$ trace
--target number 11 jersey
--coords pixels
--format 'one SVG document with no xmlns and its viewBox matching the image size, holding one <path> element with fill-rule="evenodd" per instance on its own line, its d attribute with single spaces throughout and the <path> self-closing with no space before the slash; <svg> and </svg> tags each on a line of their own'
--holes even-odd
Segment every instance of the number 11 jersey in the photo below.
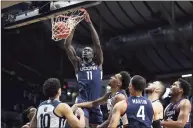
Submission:
<svg viewBox="0 0 193 128">
<path fill-rule="evenodd" d="M 96 63 L 92 62 L 87 64 L 82 63 L 80 64 L 78 73 L 76 75 L 79 86 L 79 95 L 83 100 L 88 101 L 92 101 L 97 99 L 100 98 L 101 87 L 102 79 L 102 72 L 98 65 Z"/>
<path fill-rule="evenodd" d="M 151 128 L 152 123 L 153 119 L 153 114 L 154 114 L 152 105 L 150 101 L 146 98 L 141 96 L 130 96 L 129 98 L 128 96 L 127 103 L 128 106 L 127 107 L 126 113 L 128 121 L 128 127 L 131 128 Z"/>
<path fill-rule="evenodd" d="M 60 101 L 55 99 L 56 100 L 47 100 L 41 103 L 38 108 L 37 111 L 37 128 L 63 128 L 65 125 L 65 118 L 61 117 L 59 117 L 59 116 L 54 113 L 56 112 L 54 112 L 56 107 L 61 103 Z"/>
</svg>

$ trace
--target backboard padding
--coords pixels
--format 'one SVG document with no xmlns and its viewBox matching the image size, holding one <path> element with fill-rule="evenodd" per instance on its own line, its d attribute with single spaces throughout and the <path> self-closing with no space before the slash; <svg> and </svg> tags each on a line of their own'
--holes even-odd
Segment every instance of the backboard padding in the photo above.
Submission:
<svg viewBox="0 0 193 128">
<path fill-rule="evenodd" d="M 20 17 L 19 21 L 17 17 L 16 16 L 16 21 L 14 22 L 9 23 L 4 25 L 4 29 L 11 29 L 16 28 L 27 25 L 37 22 L 45 20 L 50 19 L 58 15 L 64 14 L 64 13 L 69 11 L 72 10 L 79 10 L 77 9 L 84 7 L 82 8 L 86 8 L 100 4 L 100 1 L 83 1 L 79 2 L 78 1 L 74 2 L 74 4 L 70 4 L 65 6 L 65 4 L 60 6 L 59 8 L 56 8 L 48 12 L 43 14 L 39 14 L 39 10 L 37 9 L 33 10 L 33 12 L 31 12 L 25 13 L 27 14 L 23 16 L 23 19 Z M 52 3 L 51 1 L 50 5 Z"/>
</svg>

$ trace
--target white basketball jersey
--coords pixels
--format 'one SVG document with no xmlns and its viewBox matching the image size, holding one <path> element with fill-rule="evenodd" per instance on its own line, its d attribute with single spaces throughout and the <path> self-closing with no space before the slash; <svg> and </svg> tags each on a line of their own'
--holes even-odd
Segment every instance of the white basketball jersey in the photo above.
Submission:
<svg viewBox="0 0 193 128">
<path fill-rule="evenodd" d="M 119 94 L 122 94 L 126 96 L 127 98 L 126 93 L 124 90 L 120 90 L 122 91 L 117 92 L 113 95 L 110 95 L 107 101 L 107 107 L 109 114 L 110 112 L 113 108 L 113 105 L 115 101 L 115 96 Z M 122 116 L 121 116 L 120 120 L 124 126 L 125 125 L 128 124 L 127 115 L 125 114 Z M 120 122 L 119 123 L 120 125 Z"/>
<path fill-rule="evenodd" d="M 60 101 L 56 100 L 49 100 L 42 102 L 39 106 L 37 110 L 37 127 L 40 128 L 63 128 L 65 124 L 64 121 L 65 123 L 65 118 L 64 118 L 57 116 L 54 112 L 55 108 L 60 104 Z"/>
</svg>

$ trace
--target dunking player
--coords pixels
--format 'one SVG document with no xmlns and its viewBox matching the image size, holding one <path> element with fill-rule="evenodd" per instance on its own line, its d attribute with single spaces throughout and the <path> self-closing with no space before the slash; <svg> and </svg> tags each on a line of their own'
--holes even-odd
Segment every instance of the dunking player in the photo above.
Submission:
<svg viewBox="0 0 193 128">
<path fill-rule="evenodd" d="M 127 95 L 125 91 L 128 87 L 130 79 L 130 75 L 125 71 L 123 71 L 111 77 L 111 79 L 109 81 L 109 85 L 111 88 L 111 92 L 109 92 L 102 97 L 98 99 L 93 101 L 87 102 L 76 104 L 75 105 L 75 106 L 83 108 L 94 108 L 92 107 L 97 106 L 105 103 L 106 101 L 107 103 L 107 108 L 109 112 L 110 113 L 111 113 L 113 106 L 120 101 L 125 100 L 127 99 Z M 109 120 L 107 120 L 100 125 L 96 127 L 100 128 L 99 127 L 103 128 L 107 127 L 110 121 L 110 115 L 108 119 Z M 122 120 L 121 120 L 123 125 L 129 124 L 128 123 L 127 118 L 125 114 L 123 117 L 122 115 Z"/>
<path fill-rule="evenodd" d="M 31 106 L 32 107 L 27 108 L 23 113 L 22 116 L 23 120 L 26 124 L 22 126 L 22 128 L 29 128 L 30 127 L 30 123 L 32 119 L 36 112 L 36 108 L 35 108 Z M 26 122 L 27 122 L 28 123 L 26 123 Z"/>
<path fill-rule="evenodd" d="M 116 128 L 118 124 L 119 120 L 121 116 L 122 115 L 126 113 L 128 121 L 128 128 L 151 128 L 153 116 L 153 108 L 151 102 L 146 98 L 142 96 L 142 92 L 143 92 L 146 86 L 146 81 L 143 77 L 136 75 L 131 78 L 131 79 L 129 87 L 130 97 L 126 100 L 121 101 L 116 104 L 113 108 L 111 120 L 108 127 L 111 128 Z"/>
<path fill-rule="evenodd" d="M 165 127 L 170 128 L 190 128 L 191 126 L 189 119 L 190 114 L 191 110 L 191 104 L 187 97 L 188 96 L 191 89 L 190 84 L 181 78 L 177 80 L 179 81 L 174 82 L 172 86 L 171 87 L 171 102 L 166 108 L 164 114 L 164 120 L 166 120 L 160 123 Z"/>
<path fill-rule="evenodd" d="M 72 30 L 71 34 L 66 41 L 62 44 L 60 44 L 64 46 L 62 46 L 65 50 L 67 54 L 69 59 L 73 65 L 75 70 L 75 72 L 79 86 L 79 95 L 77 98 L 76 102 L 79 103 L 88 101 L 92 101 L 97 99 L 100 97 L 100 93 L 102 78 L 102 73 L 103 55 L 98 35 L 92 23 L 88 14 L 87 15 L 85 20 L 87 21 L 87 22 L 91 31 L 92 41 L 93 39 L 94 50 L 90 47 L 85 47 L 82 52 L 82 59 L 77 56 L 75 51 L 71 44 L 73 36 L 75 30 L 76 29 Z M 91 109 L 84 109 L 86 125 L 88 127 L 90 122 L 90 124 L 94 127 L 99 124 L 103 122 L 102 118 L 103 118 L 100 108 L 100 106 L 96 106 Z"/>
<path fill-rule="evenodd" d="M 65 124 L 65 119 L 67 119 L 68 124 L 72 127 L 81 128 L 85 127 L 85 124 L 84 113 L 81 108 L 79 108 L 76 110 L 80 119 L 77 118 L 73 113 L 73 111 L 68 104 L 59 102 L 59 98 L 61 94 L 61 87 L 60 82 L 58 79 L 54 78 L 49 78 L 51 79 L 46 80 L 43 86 L 43 91 L 46 97 L 50 98 L 49 99 L 41 103 L 38 108 L 37 111 L 36 115 L 33 117 L 32 122 L 30 126 L 32 128 L 63 128 Z"/>
<path fill-rule="evenodd" d="M 159 121 L 163 119 L 163 115 L 164 109 L 162 104 L 160 100 L 161 96 L 162 97 L 165 90 L 164 84 L 160 81 L 156 81 L 154 82 L 149 84 L 149 85 L 145 90 L 146 94 L 147 92 L 148 98 L 152 103 L 153 108 L 154 112 L 153 122 L 152 124 L 153 128 L 161 128 L 161 121 Z"/>
</svg>

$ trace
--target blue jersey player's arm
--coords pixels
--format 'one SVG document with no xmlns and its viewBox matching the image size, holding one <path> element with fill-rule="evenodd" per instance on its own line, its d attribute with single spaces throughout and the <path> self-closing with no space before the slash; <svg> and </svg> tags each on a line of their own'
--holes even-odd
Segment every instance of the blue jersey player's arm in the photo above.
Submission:
<svg viewBox="0 0 193 128">
<path fill-rule="evenodd" d="M 91 33 L 92 38 L 93 42 L 95 55 L 97 63 L 101 68 L 102 70 L 103 58 L 103 54 L 101 46 L 99 37 L 96 30 L 93 25 L 91 20 L 90 19 L 89 15 L 86 16 L 86 21 L 88 22 Z"/>
<path fill-rule="evenodd" d="M 180 111 L 177 121 L 170 120 L 161 122 L 162 126 L 169 128 L 183 128 L 189 120 L 189 118 L 190 114 L 189 116 L 191 109 L 191 105 L 189 100 L 187 99 L 185 99 L 181 101 L 179 105 L 179 110 L 180 108 L 179 112 Z"/>
<path fill-rule="evenodd" d="M 77 55 L 75 50 L 71 44 L 72 43 L 72 39 L 74 34 L 75 28 L 74 28 L 71 33 L 70 35 L 64 42 L 60 42 L 59 44 L 60 48 L 65 49 L 66 53 L 74 68 L 76 73 L 77 73 L 79 68 L 78 69 L 79 65 L 80 59 Z"/>
<path fill-rule="evenodd" d="M 127 106 L 127 102 L 128 101 L 125 100 L 121 101 L 116 104 L 115 105 L 113 108 L 110 122 L 108 126 L 108 128 L 116 128 L 118 126 L 120 119 L 121 116 L 126 112 Z"/>
</svg>

